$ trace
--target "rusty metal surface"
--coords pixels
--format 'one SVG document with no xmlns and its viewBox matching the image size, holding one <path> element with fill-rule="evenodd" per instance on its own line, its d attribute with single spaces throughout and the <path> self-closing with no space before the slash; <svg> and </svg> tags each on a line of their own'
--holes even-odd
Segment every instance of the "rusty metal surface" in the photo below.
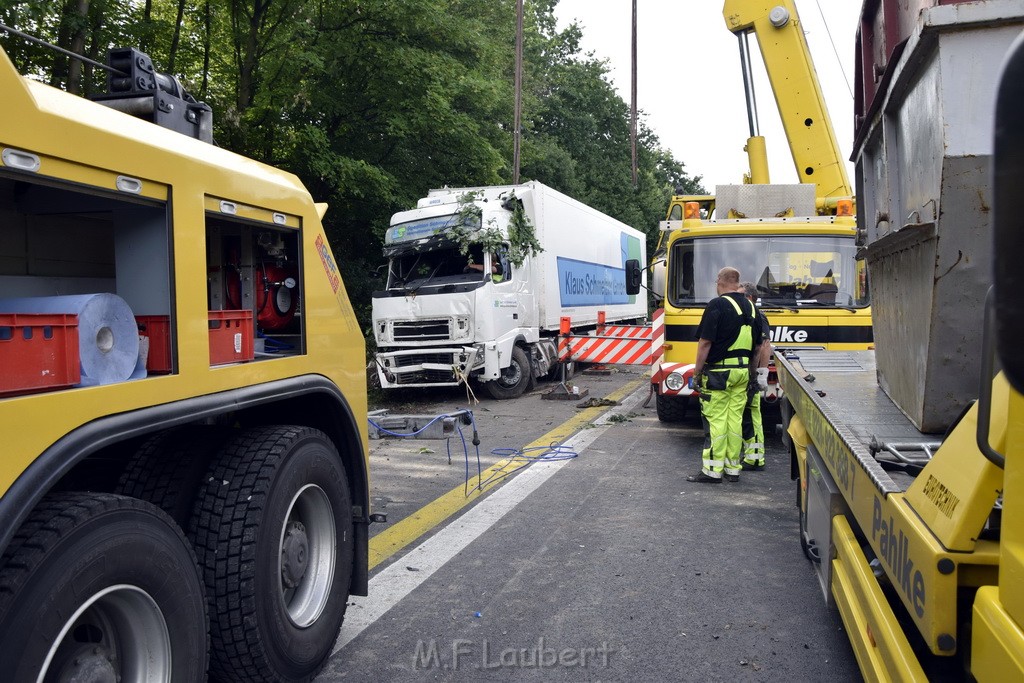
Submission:
<svg viewBox="0 0 1024 683">
<path fill-rule="evenodd" d="M 983 304 L 991 279 L 990 233 L 992 125 L 991 111 L 999 62 L 1024 25 L 1024 0 L 1001 0 L 930 7 L 923 0 L 900 7 L 907 17 L 926 7 L 897 64 L 888 64 L 883 107 L 867 118 L 854 148 L 857 165 L 858 224 L 866 244 L 872 295 L 872 313 L 880 385 L 923 433 L 943 433 L 977 392 Z M 891 32 L 895 25 L 875 26 L 872 31 Z M 910 25 L 901 25 L 897 34 L 904 37 Z"/>
<path fill-rule="evenodd" d="M 982 343 L 982 312 L 991 272 L 989 225 L 988 156 L 943 159 L 940 191 L 942 215 L 935 220 L 907 226 L 870 244 L 867 255 L 872 286 L 874 334 L 880 385 L 898 406 L 905 411 L 919 430 L 928 433 L 942 433 L 975 395 L 980 369 L 978 352 Z"/>
</svg>

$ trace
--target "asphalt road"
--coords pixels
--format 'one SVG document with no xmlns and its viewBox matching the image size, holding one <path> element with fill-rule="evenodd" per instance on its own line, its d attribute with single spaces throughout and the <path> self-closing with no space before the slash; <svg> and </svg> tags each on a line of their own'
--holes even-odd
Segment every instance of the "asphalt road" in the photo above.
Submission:
<svg viewBox="0 0 1024 683">
<path fill-rule="evenodd" d="M 639 370 L 575 379 L 595 399 L 634 384 L 639 387 L 616 408 L 579 409 L 576 402 L 542 400 L 550 384 L 514 401 L 484 401 L 472 407 L 480 437 L 481 469 L 500 460 L 491 449 L 527 446 L 574 419 L 580 426 L 568 441 L 578 457 L 537 463 L 516 472 L 415 540 L 390 551 L 372 570 L 370 597 L 353 600 L 336 650 L 318 681 L 496 681 L 517 680 L 612 681 L 860 681 L 861 677 L 837 612 L 827 607 L 811 566 L 800 551 L 794 486 L 778 434 L 769 428 L 766 471 L 743 473 L 740 482 L 711 485 L 685 482 L 685 476 L 698 470 L 702 437 L 697 414 L 677 426 L 659 423 L 653 406 L 640 407 L 648 393 Z M 454 438 L 450 465 L 444 441 L 388 439 L 370 442 L 374 511 L 388 513 L 388 525 L 374 525 L 373 543 L 428 515 L 429 503 L 464 486 L 466 469 L 460 438 Z M 406 396 L 400 411 L 438 415 L 467 405 L 464 391 Z"/>
</svg>

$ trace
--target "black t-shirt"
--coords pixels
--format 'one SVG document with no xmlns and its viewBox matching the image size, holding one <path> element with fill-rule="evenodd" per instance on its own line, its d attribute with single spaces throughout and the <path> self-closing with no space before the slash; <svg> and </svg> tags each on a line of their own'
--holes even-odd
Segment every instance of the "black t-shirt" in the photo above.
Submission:
<svg viewBox="0 0 1024 683">
<path fill-rule="evenodd" d="M 761 310 L 755 306 L 757 313 L 757 317 L 760 324 L 761 332 L 761 338 L 762 342 L 770 340 L 770 325 L 767 318 Z"/>
<path fill-rule="evenodd" d="M 714 298 L 706 307 L 696 333 L 696 339 L 706 339 L 713 342 L 706 361 L 708 365 L 720 362 L 724 359 L 729 348 L 736 340 L 744 321 L 743 317 L 736 313 L 736 308 L 723 297 L 730 297 L 740 306 L 740 310 L 749 315 L 755 308 L 742 293 L 734 292 Z M 752 324 L 752 339 L 754 349 L 760 344 L 764 333 L 762 325 L 767 323 L 766 318 L 763 324 Z M 757 314 L 763 317 L 758 310 Z"/>
</svg>

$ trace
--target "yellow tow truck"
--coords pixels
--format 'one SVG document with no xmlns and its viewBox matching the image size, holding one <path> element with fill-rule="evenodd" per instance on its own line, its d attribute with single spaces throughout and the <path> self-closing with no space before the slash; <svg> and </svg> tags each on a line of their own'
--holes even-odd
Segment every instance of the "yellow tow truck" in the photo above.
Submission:
<svg viewBox="0 0 1024 683">
<path fill-rule="evenodd" d="M 11 681 L 165 681 L 244 680 L 308 681 L 323 667 L 337 637 L 350 594 L 367 594 L 369 505 L 364 341 L 320 221 L 327 205 L 315 204 L 297 177 L 211 145 L 211 113 L 135 49 L 111 52 L 109 91 L 95 103 L 21 76 L 0 49 L 0 420 L 4 442 L 0 479 L 0 678 Z"/>
<path fill-rule="evenodd" d="M 738 268 L 743 279 L 757 283 L 761 306 L 772 327 L 772 344 L 777 348 L 868 349 L 873 343 L 868 282 L 863 261 L 859 260 L 854 199 L 793 0 L 767 3 L 762 0 L 727 0 L 723 12 L 728 29 L 738 37 L 745 87 L 750 135 L 746 145 L 750 168 L 742 185 L 718 186 L 715 195 L 672 197 L 652 267 L 652 291 L 664 308 L 665 342 L 663 360 L 652 377 L 659 419 L 668 422 L 682 420 L 693 395 L 688 385 L 696 355 L 696 330 L 706 304 L 717 295 L 715 281 L 718 270 L 726 265 Z M 757 37 L 801 183 L 797 184 L 770 184 L 764 138 L 759 135 L 748 44 L 751 32 Z M 764 399 L 774 402 L 781 395 L 773 373 Z"/>
<path fill-rule="evenodd" d="M 858 35 L 856 161 L 862 211 L 859 215 L 873 287 L 876 350 L 836 354 L 805 352 L 776 355 L 784 392 L 781 411 L 797 484 L 801 544 L 813 567 L 825 600 L 839 611 L 866 681 L 1020 681 L 1024 679 L 1024 500 L 1017 491 L 1024 483 L 1024 372 L 1019 346 L 1024 323 L 1019 256 L 1024 246 L 1017 200 L 1024 185 L 1024 141 L 1018 121 L 1024 102 L 1024 1 L 984 0 L 980 2 L 924 2 L 910 7 L 865 2 Z"/>
</svg>

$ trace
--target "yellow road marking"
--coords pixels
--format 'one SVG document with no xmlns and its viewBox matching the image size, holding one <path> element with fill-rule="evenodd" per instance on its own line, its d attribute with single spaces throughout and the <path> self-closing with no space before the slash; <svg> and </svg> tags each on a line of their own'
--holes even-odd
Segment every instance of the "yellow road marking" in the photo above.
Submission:
<svg viewBox="0 0 1024 683">
<path fill-rule="evenodd" d="M 505 479 L 504 475 L 520 467 L 522 463 L 503 459 L 470 479 L 468 485 L 470 495 L 465 495 L 466 485 L 461 484 L 370 539 L 369 544 L 369 566 L 371 570 L 400 550 L 413 542 Z M 535 441 L 523 447 L 524 449 L 560 444 L 569 438 L 585 425 L 609 409 L 602 406 L 586 408 Z M 641 386 L 649 382 L 649 378 L 645 377 L 628 383 L 608 396 L 609 400 L 619 402 Z M 477 483 L 481 480 L 485 482 L 478 490 Z"/>
</svg>

